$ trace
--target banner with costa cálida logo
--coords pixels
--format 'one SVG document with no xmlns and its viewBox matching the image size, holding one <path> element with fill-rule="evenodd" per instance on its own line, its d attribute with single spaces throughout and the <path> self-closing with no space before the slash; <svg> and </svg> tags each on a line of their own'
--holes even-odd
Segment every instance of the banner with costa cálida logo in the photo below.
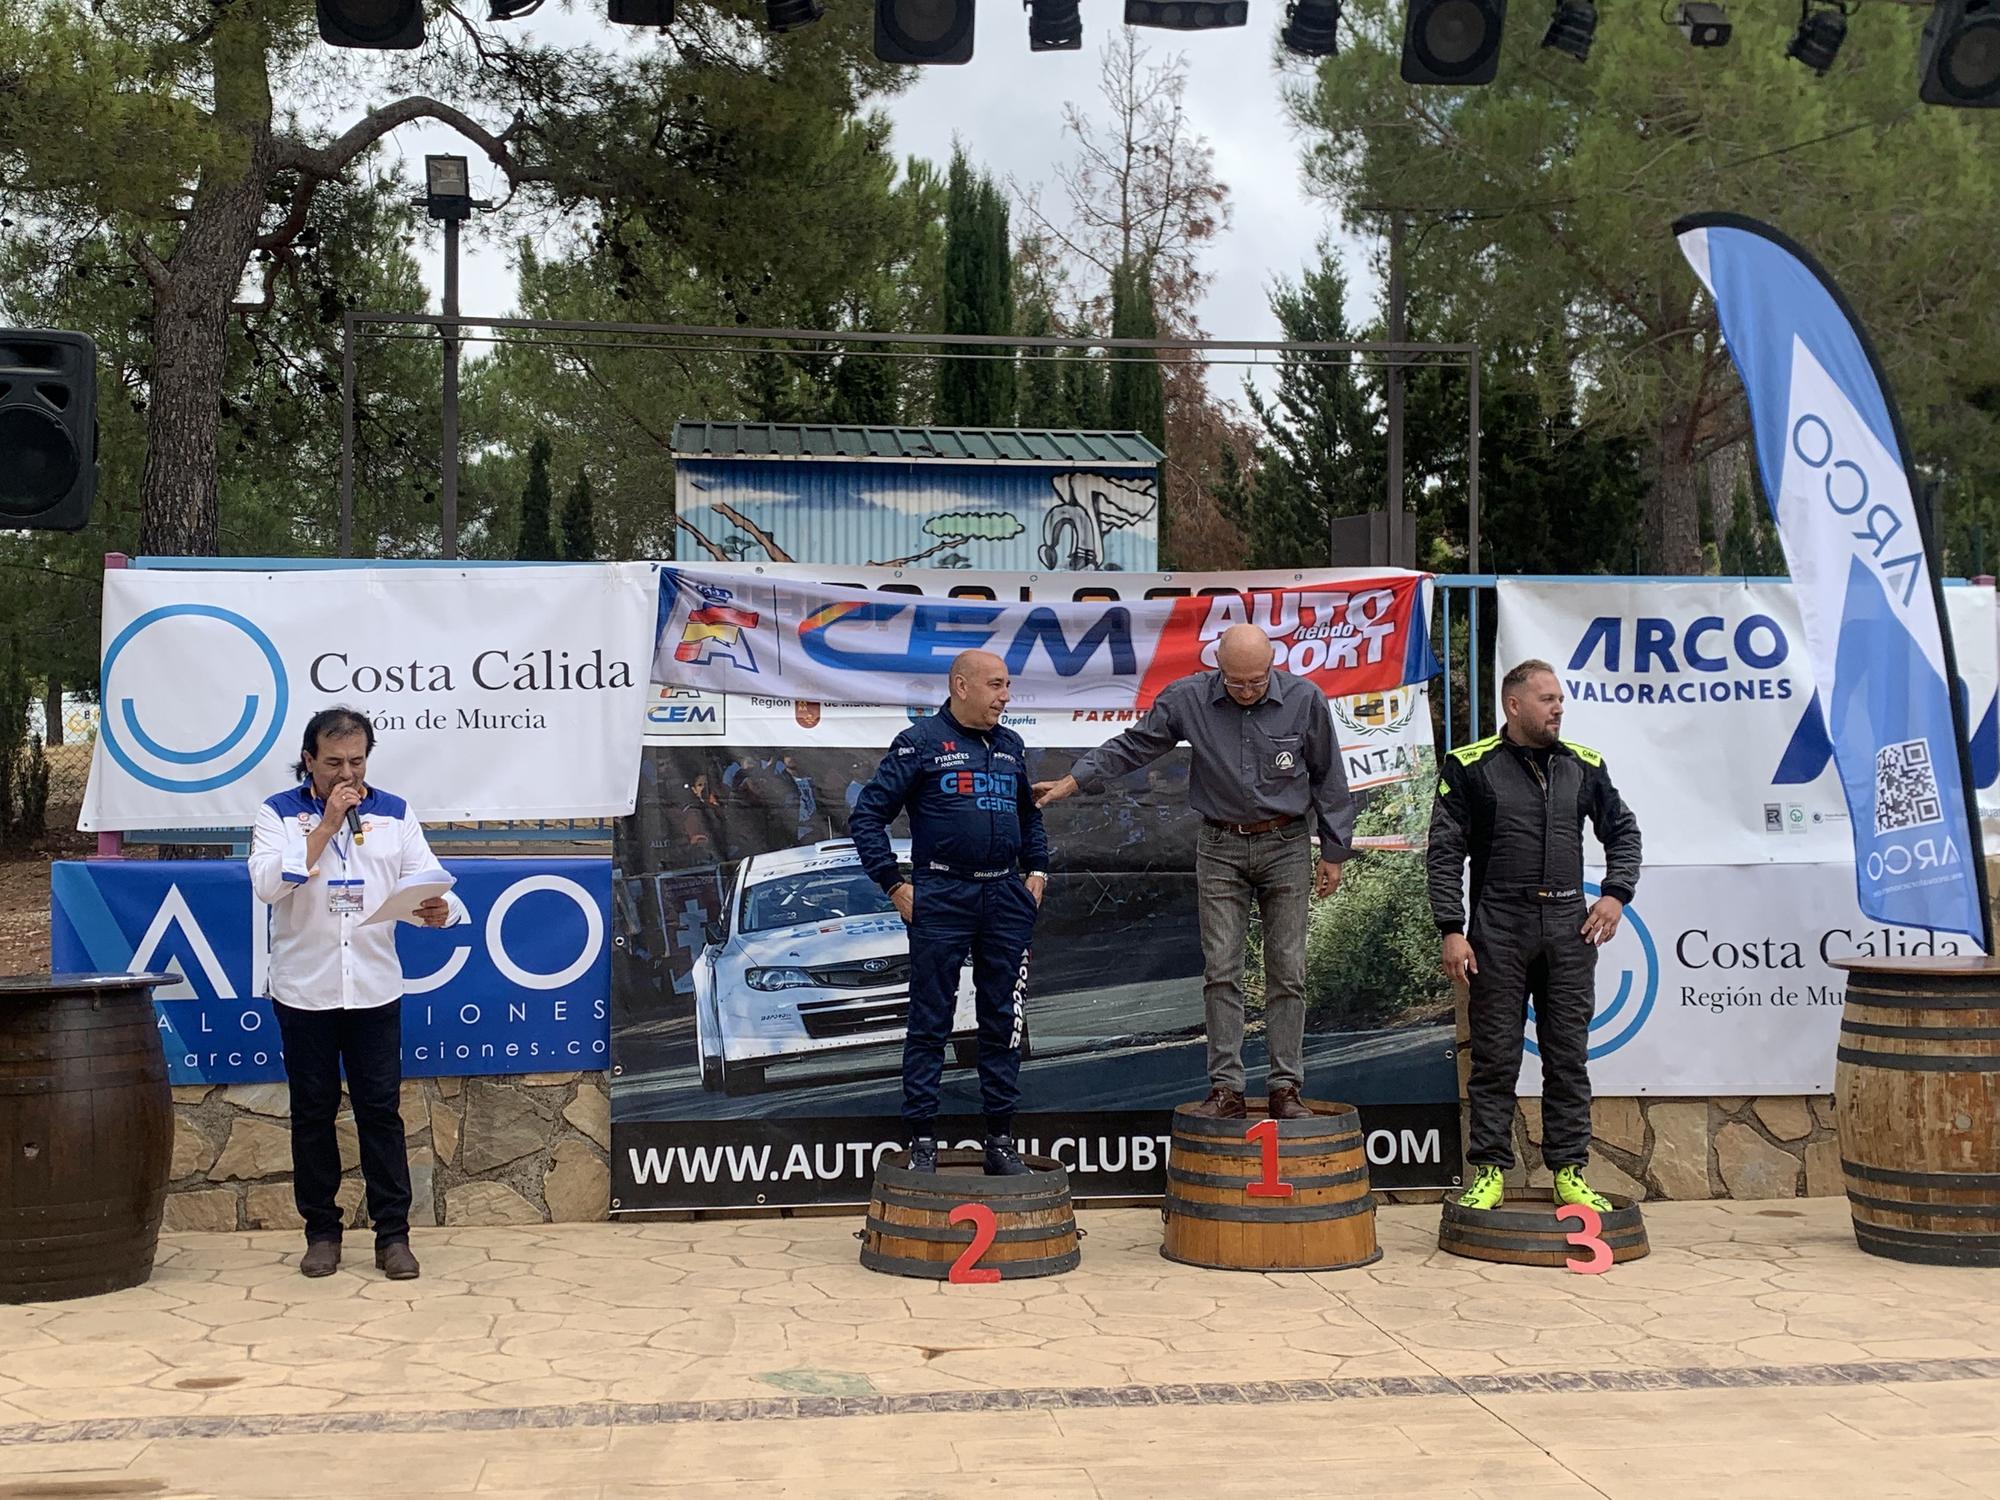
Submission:
<svg viewBox="0 0 2000 1500">
<path fill-rule="evenodd" d="M 270 571 L 193 566 L 108 569 L 104 581 L 100 728 L 79 826 L 88 831 L 247 827 L 263 798 L 290 785 L 304 725 L 315 711 L 338 703 L 368 712 L 378 733 L 367 774 L 431 821 L 619 816 L 633 808 L 658 603 L 657 564 L 347 567 Z"/>
<path fill-rule="evenodd" d="M 1795 592 L 1791 584 L 1722 579 L 1586 583 L 1503 578 L 1494 676 L 1529 658 L 1552 665 L 1566 693 L 1563 737 L 1601 751 L 1643 828 L 1647 867 L 1838 863 L 1854 857 L 1849 817 L 1804 640 Z M 1969 749 L 1983 804 L 2000 790 L 2000 637 L 1993 590 L 1969 586 L 1946 588 L 1972 736 Z"/>
<path fill-rule="evenodd" d="M 1393 689 L 1434 676 L 1421 573 L 1360 570 L 1224 575 L 999 575 L 750 565 L 676 566 L 664 570 L 653 681 L 663 686 L 825 703 L 899 705 L 942 701 L 952 658 L 975 647 L 1001 656 L 1014 676 L 1013 703 L 1024 709 L 1144 709 L 1173 679 L 1215 665 L 1216 640 L 1234 624 L 1255 624 L 1272 640 L 1279 666 L 1311 681 L 1330 697 Z"/>
<path fill-rule="evenodd" d="M 1977 946 L 1968 938 L 1882 924 L 1860 913 L 1851 862 L 1789 866 L 1781 874 L 1756 867 L 1654 866 L 1651 861 L 1618 931 L 1598 954 L 1595 1012 L 1589 1030 L 1590 1083 L 1598 1096 L 1822 1095 L 1832 1091 L 1846 976 L 1836 965 L 1848 959 L 1922 959 L 1971 955 Z M 1543 1093 L 1531 1007 L 1521 1094 Z M 1586 892 L 1597 895 L 1596 871 L 1587 873 Z"/>
</svg>

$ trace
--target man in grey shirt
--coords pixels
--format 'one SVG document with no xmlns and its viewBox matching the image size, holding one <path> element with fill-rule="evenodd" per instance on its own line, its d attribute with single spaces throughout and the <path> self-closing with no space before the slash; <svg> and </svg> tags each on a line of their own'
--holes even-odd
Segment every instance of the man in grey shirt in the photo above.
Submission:
<svg viewBox="0 0 2000 1500">
<path fill-rule="evenodd" d="M 1218 643 L 1218 671 L 1191 674 L 1167 686 L 1140 723 L 1077 761 L 1068 777 L 1034 786 L 1038 808 L 1081 792 L 1098 793 L 1107 782 L 1157 760 L 1184 740 L 1192 749 L 1189 804 L 1202 818 L 1196 868 L 1204 967 L 1210 1094 L 1196 1112 L 1225 1119 L 1245 1117 L 1243 963 L 1253 900 L 1264 923 L 1265 1016 L 1269 1058 L 1268 1115 L 1281 1120 L 1311 1116 L 1302 1102 L 1305 954 L 1309 901 L 1334 892 L 1351 849 L 1354 812 L 1326 699 L 1314 685 L 1273 667 L 1274 649 L 1261 628 L 1243 623 L 1226 631 Z M 1314 824 L 1321 840 L 1315 872 L 1309 831 Z"/>
</svg>

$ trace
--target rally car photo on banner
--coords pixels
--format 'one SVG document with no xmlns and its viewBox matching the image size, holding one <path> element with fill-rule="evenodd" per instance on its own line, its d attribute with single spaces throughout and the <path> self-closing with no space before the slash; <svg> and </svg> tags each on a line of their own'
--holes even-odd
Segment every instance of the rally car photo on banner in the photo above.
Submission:
<svg viewBox="0 0 2000 1500">
<path fill-rule="evenodd" d="M 882 889 L 864 873 L 852 840 L 831 840 L 752 856 L 742 862 L 723 915 L 705 925 L 707 944 L 691 969 L 697 1046 L 703 1088 L 735 1094 L 787 1081 L 787 1072 L 772 1066 L 818 1054 L 887 1045 L 902 1046 L 911 998 L 907 928 Z M 952 1058 L 964 1067 L 977 1064 L 974 998 L 969 966 L 962 971 L 952 1029 Z M 910 843 L 896 839 L 894 852 L 907 864 Z"/>
</svg>

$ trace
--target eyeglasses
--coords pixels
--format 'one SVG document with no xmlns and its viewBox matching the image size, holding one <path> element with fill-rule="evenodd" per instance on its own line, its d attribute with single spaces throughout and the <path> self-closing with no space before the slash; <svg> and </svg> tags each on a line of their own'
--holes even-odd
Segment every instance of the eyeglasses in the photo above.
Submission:
<svg viewBox="0 0 2000 1500">
<path fill-rule="evenodd" d="M 1262 692 L 1268 685 L 1270 675 L 1268 671 L 1253 679 L 1245 680 L 1234 679 L 1225 675 L 1223 679 L 1225 688 L 1233 692 Z"/>
</svg>

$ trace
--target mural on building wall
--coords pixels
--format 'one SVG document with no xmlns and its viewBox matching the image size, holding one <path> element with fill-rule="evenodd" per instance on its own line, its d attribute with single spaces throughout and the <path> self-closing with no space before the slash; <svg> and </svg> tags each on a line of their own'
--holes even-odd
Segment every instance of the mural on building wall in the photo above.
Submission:
<svg viewBox="0 0 2000 1500">
<path fill-rule="evenodd" d="M 1157 567 L 1159 494 L 1152 470 L 1049 469 L 1043 466 L 825 464 L 682 460 L 677 479 L 678 555 L 728 561 L 799 561 L 901 567 L 998 570 L 1151 571 Z"/>
</svg>

